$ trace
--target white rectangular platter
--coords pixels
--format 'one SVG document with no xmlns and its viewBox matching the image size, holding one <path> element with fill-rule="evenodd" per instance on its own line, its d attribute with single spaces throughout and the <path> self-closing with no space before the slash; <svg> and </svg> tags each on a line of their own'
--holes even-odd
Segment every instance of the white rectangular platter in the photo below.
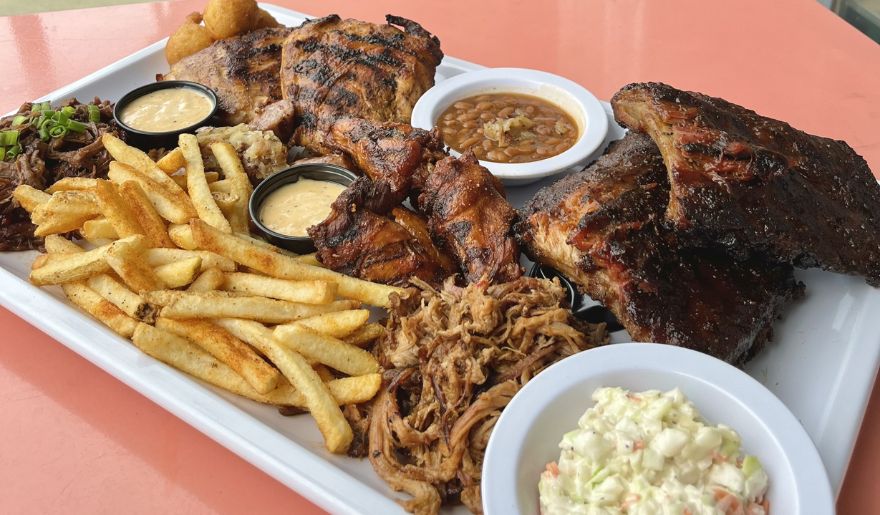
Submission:
<svg viewBox="0 0 880 515">
<path fill-rule="evenodd" d="M 67 304 L 58 288 L 37 288 L 26 282 L 34 252 L 0 253 L 0 304 L 288 486 L 333 513 L 399 513 L 403 510 L 393 502 L 393 494 L 373 471 L 368 461 L 331 455 L 324 450 L 319 432 L 309 416 L 281 417 L 275 409 L 235 397 L 198 382 L 142 354 L 99 323 Z M 819 449 L 835 491 L 839 491 L 873 385 L 880 353 L 880 290 L 869 287 L 861 279 L 817 271 L 798 272 L 798 278 L 807 284 L 806 298 L 791 305 L 774 327 L 773 341 L 745 369 L 777 395 L 797 416 Z M 132 88 L 155 80 L 155 74 L 166 71 L 163 40 L 40 99 L 58 100 L 74 96 L 84 100 L 98 96 L 113 101 Z M 481 66 L 446 57 L 437 71 L 437 82 Z M 288 27 L 299 25 L 307 16 L 271 5 L 262 5 Z M 517 208 L 549 181 L 509 190 L 512 203 Z M 623 131 L 613 122 L 610 140 L 619 138 Z M 613 341 L 625 341 L 626 333 L 614 333 Z"/>
</svg>

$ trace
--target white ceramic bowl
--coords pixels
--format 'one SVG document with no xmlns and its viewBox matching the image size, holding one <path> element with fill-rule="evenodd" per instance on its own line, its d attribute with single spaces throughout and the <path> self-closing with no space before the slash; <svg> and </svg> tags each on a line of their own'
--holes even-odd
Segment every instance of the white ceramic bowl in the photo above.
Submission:
<svg viewBox="0 0 880 515">
<path fill-rule="evenodd" d="M 487 515 L 537 514 L 539 510 L 538 484 L 540 475 L 547 463 L 558 459 L 560 452 L 558 444 L 564 433 L 577 427 L 578 418 L 592 405 L 591 394 L 599 386 L 617 386 L 639 391 L 651 389 L 668 390 L 678 386 L 709 422 L 729 425 L 741 435 L 744 451 L 760 458 L 770 479 L 768 497 L 773 514 L 800 515 L 834 514 L 834 499 L 828 478 L 815 446 L 794 416 L 770 391 L 739 369 L 702 353 L 668 345 L 633 343 L 608 345 L 571 356 L 545 370 L 526 385 L 504 410 L 492 433 L 485 457 L 482 478 L 483 507 Z"/>
<path fill-rule="evenodd" d="M 444 110 L 458 100 L 483 93 L 513 92 L 541 97 L 559 106 L 572 115 L 578 125 L 579 137 L 573 146 L 564 152 L 543 160 L 527 163 L 497 163 L 486 161 L 479 162 L 507 185 L 524 185 L 567 170 L 582 167 L 603 141 L 608 130 L 608 118 L 602 106 L 595 96 L 581 86 L 560 76 L 535 70 L 515 68 L 493 68 L 464 73 L 439 83 L 422 95 L 415 106 L 412 114 L 411 126 L 430 130 Z M 457 157 L 459 152 L 451 151 Z"/>
</svg>

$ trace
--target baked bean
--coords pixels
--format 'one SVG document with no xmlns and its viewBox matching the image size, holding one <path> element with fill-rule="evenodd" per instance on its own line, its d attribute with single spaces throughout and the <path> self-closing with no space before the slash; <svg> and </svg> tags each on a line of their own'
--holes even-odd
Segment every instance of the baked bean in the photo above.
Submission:
<svg viewBox="0 0 880 515">
<path fill-rule="evenodd" d="M 570 115 L 550 102 L 534 96 L 509 93 L 483 94 L 457 101 L 443 112 L 438 120 L 444 139 L 449 146 L 458 151 L 472 150 L 480 160 L 517 163 L 535 161 L 559 154 L 572 146 L 578 137 L 577 127 Z"/>
</svg>

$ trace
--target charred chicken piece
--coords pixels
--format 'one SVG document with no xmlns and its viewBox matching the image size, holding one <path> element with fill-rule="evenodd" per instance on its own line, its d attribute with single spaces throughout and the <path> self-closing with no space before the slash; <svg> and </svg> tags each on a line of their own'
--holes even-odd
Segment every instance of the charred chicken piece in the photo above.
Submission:
<svg viewBox="0 0 880 515">
<path fill-rule="evenodd" d="M 158 80 L 187 80 L 203 84 L 213 89 L 217 95 L 222 119 L 225 125 L 236 125 L 240 123 L 248 123 L 257 119 L 265 107 L 282 99 L 280 73 L 282 57 L 282 44 L 292 29 L 285 28 L 267 28 L 247 32 L 238 36 L 216 41 L 208 47 L 175 63 L 168 74 L 157 76 Z"/>
<path fill-rule="evenodd" d="M 431 242 L 416 237 L 401 225 L 384 216 L 370 210 L 368 200 L 372 195 L 372 183 L 367 177 L 360 177 L 334 201 L 331 213 L 323 222 L 309 228 L 308 232 L 316 246 L 318 259 L 332 270 L 371 281 L 405 286 L 413 275 L 431 284 L 439 284 L 449 273 L 437 258 L 438 252 Z"/>
<path fill-rule="evenodd" d="M 800 267 L 819 267 L 837 272 L 862 275 L 873 285 L 880 285 L 880 187 L 863 158 L 844 142 L 811 135 L 721 99 L 684 91 L 659 83 L 640 83 L 626 86 L 613 97 L 612 102 L 616 120 L 633 130 L 648 134 L 659 147 L 668 170 L 671 194 L 666 215 L 677 226 L 706 241 L 721 242 L 730 250 L 742 256 L 757 253 Z"/>
<path fill-rule="evenodd" d="M 378 121 L 409 122 L 412 109 L 419 97 L 433 85 L 435 71 L 443 57 L 438 39 L 413 21 L 390 15 L 386 16 L 387 24 L 381 25 L 351 19 L 343 20 L 336 14 L 308 21 L 292 31 L 284 43 L 281 71 L 282 95 L 294 101 L 300 124 L 295 135 L 296 142 L 319 154 L 325 154 L 324 138 L 329 127 L 337 117 L 348 115 Z"/>
<path fill-rule="evenodd" d="M 680 240 L 677 233 L 663 217 L 670 193 L 662 157 L 649 137 L 630 133 L 585 171 L 569 176 L 538 192 L 523 210 L 517 231 L 527 254 L 537 261 L 554 267 L 576 282 L 585 293 L 601 302 L 615 314 L 634 340 L 674 344 L 698 350 L 732 363 L 741 363 L 753 356 L 770 336 L 772 322 L 787 302 L 802 294 L 803 286 L 795 281 L 790 265 L 773 263 L 757 257 L 738 262 L 721 249 L 689 247 Z"/>
<path fill-rule="evenodd" d="M 418 129 L 404 123 L 380 123 L 360 118 L 345 117 L 337 120 L 332 125 L 328 144 L 332 148 L 343 153 L 351 158 L 355 165 L 376 183 L 382 183 L 387 190 L 385 197 L 389 205 L 377 212 L 385 212 L 405 199 L 413 185 L 413 178 L 425 176 L 434 163 L 447 155 L 443 150 L 443 144 L 438 132 Z"/>
<path fill-rule="evenodd" d="M 483 280 L 491 282 L 507 282 L 522 276 L 522 269 L 519 264 L 519 247 L 513 235 L 512 225 L 517 214 L 507 201 L 501 183 L 483 167 L 472 153 L 467 153 L 459 158 L 449 157 L 442 159 L 424 179 L 423 189 L 418 198 L 418 209 L 428 217 L 428 227 L 435 241 L 454 256 L 467 282 L 471 283 Z"/>
</svg>

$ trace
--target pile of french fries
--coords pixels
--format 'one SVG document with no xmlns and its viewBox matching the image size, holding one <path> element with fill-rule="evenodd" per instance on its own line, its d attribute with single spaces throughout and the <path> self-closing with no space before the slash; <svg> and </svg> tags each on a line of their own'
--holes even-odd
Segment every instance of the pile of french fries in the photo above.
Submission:
<svg viewBox="0 0 880 515">
<path fill-rule="evenodd" d="M 330 452 L 345 453 L 354 435 L 339 406 L 369 401 L 381 386 L 378 362 L 363 347 L 383 333 L 381 325 L 367 322 L 371 313 L 362 305 L 387 306 L 390 294 L 400 289 L 355 279 L 320 267 L 313 255 L 295 255 L 249 235 L 248 203 L 252 186 L 232 145 L 216 142 L 209 147 L 222 170 L 206 172 L 199 145 L 194 135 L 180 135 L 178 147 L 157 162 L 108 133 L 102 142 L 113 158 L 107 180 L 65 177 L 44 192 L 22 184 L 14 192 L 15 199 L 30 213 L 38 236 L 45 237 L 46 252 L 33 262 L 29 280 L 36 285 L 60 285 L 68 299 L 151 356 L 211 384 L 259 402 L 305 409 L 312 414 Z M 60 235 L 76 231 L 88 242 L 87 249 Z"/>
</svg>

